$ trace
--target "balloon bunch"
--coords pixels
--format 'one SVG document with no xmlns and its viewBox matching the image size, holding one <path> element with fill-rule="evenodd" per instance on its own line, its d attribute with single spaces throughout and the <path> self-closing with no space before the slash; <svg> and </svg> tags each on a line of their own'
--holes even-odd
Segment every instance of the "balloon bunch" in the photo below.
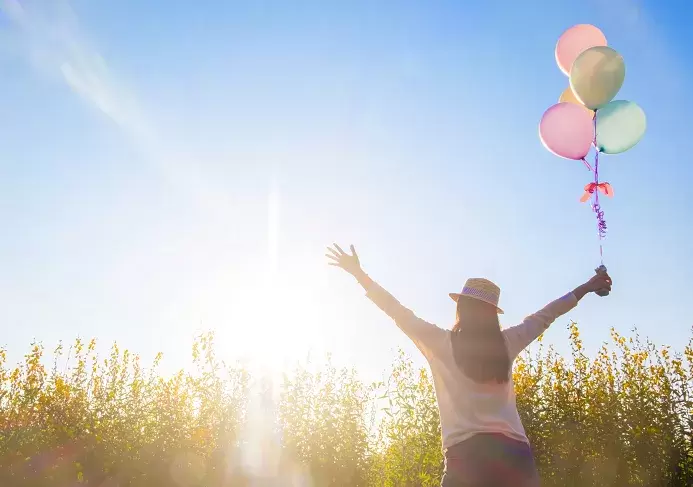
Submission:
<svg viewBox="0 0 693 487">
<path fill-rule="evenodd" d="M 585 202 L 592 198 L 592 207 L 597 219 L 597 225 L 603 269 L 603 253 L 601 241 L 606 235 L 607 227 L 599 200 L 600 193 L 609 197 L 614 196 L 611 184 L 599 180 L 599 155 L 623 153 L 636 145 L 645 134 L 646 120 L 643 110 L 634 102 L 622 100 L 612 101 L 622 86 L 625 76 L 624 60 L 615 50 L 607 46 L 605 35 L 596 27 L 588 24 L 581 24 L 572 27 L 563 33 L 557 43 L 555 50 L 556 61 L 562 72 L 569 77 L 570 85 L 561 95 L 558 103 L 550 107 L 543 115 L 539 127 L 539 135 L 542 143 L 552 153 L 560 157 L 583 162 L 593 174 L 593 180 L 585 186 L 581 201 Z M 587 160 L 587 156 L 594 145 L 594 160 L 592 166 Z"/>
</svg>

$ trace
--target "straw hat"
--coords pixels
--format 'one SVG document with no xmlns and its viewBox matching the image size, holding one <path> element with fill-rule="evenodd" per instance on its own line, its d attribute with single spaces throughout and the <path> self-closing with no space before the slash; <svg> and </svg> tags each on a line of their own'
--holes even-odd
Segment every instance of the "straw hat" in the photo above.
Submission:
<svg viewBox="0 0 693 487">
<path fill-rule="evenodd" d="M 480 278 L 470 278 L 467 281 L 461 293 L 449 293 L 450 297 L 457 303 L 460 297 L 475 299 L 485 302 L 495 307 L 499 314 L 503 314 L 503 310 L 498 307 L 500 292 L 500 288 L 492 282 L 486 279 Z"/>
</svg>

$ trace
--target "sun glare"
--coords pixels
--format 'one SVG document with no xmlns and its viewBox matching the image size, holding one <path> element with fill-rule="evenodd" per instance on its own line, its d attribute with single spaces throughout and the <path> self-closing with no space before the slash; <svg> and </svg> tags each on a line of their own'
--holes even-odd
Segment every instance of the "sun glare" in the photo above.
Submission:
<svg viewBox="0 0 693 487">
<path fill-rule="evenodd" d="M 276 375 L 289 365 L 306 358 L 311 351 L 319 348 L 317 326 L 320 302 L 314 296 L 313 279 L 309 280 L 305 275 L 287 274 L 280 272 L 280 195 L 276 184 L 272 184 L 268 197 L 267 232 L 267 248 L 264 265 L 260 272 L 247 271 L 246 277 L 235 274 L 230 299 L 217 299 L 216 322 L 228 323 L 229 328 L 224 330 L 226 336 L 220 344 L 234 358 L 240 358 L 252 366 Z M 228 286 L 222 286 L 225 294 L 229 292 Z"/>
</svg>

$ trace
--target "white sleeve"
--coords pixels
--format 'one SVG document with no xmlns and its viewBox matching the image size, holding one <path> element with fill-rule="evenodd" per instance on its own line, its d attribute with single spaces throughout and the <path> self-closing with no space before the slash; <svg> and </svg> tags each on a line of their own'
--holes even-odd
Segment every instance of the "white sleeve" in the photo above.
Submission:
<svg viewBox="0 0 693 487">
<path fill-rule="evenodd" d="M 431 354 L 435 354 L 445 346 L 447 335 L 449 332 L 416 316 L 412 311 L 405 307 L 395 298 L 378 284 L 374 282 L 366 289 L 368 298 L 390 317 L 394 320 L 396 324 L 415 344 L 424 355 L 428 358 Z"/>
<path fill-rule="evenodd" d="M 541 310 L 534 314 L 527 317 L 521 324 L 508 328 L 503 331 L 508 346 L 508 350 L 511 360 L 521 353 L 526 347 L 536 339 L 559 317 L 571 310 L 577 305 L 578 301 L 575 295 L 571 292 L 549 304 Z"/>
</svg>

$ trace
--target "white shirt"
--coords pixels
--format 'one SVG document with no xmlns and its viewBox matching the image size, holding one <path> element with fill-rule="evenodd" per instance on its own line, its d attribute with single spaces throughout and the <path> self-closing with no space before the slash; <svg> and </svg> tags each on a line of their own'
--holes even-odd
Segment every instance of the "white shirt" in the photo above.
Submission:
<svg viewBox="0 0 693 487">
<path fill-rule="evenodd" d="M 504 434 L 511 438 L 529 443 L 516 407 L 516 401 L 512 376 L 507 384 L 479 384 L 464 375 L 454 359 L 451 340 L 452 332 L 429 323 L 415 316 L 413 312 L 403 306 L 391 295 L 375 282 L 367 288 L 367 297 L 394 320 L 400 329 L 410 337 L 428 361 L 432 373 L 440 416 L 443 450 L 463 441 L 478 433 L 488 432 Z M 526 318 L 521 324 L 503 330 L 511 362 L 555 320 L 575 307 L 578 301 L 572 292 L 547 305 L 538 312 Z"/>
</svg>

